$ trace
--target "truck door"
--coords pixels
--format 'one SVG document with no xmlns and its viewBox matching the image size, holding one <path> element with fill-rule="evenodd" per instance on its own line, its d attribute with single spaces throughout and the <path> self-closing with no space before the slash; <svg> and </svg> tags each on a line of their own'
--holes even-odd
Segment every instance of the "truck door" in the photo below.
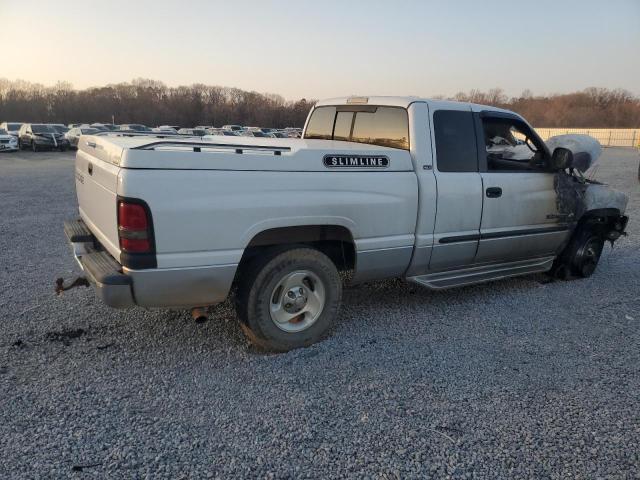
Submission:
<svg viewBox="0 0 640 480">
<path fill-rule="evenodd" d="M 482 182 L 478 169 L 477 141 L 475 131 L 473 115 L 468 105 L 458 105 L 447 103 L 440 108 L 435 101 L 431 110 L 432 148 L 435 155 L 434 170 L 437 188 L 437 208 L 434 232 L 433 249 L 428 269 L 434 271 L 451 269 L 466 266 L 474 262 L 479 239 L 482 210 Z"/>
<path fill-rule="evenodd" d="M 526 122 L 515 115 L 501 112 L 482 112 L 474 114 L 477 129 L 483 137 L 484 147 L 480 152 L 480 167 L 483 186 L 483 211 L 480 231 L 481 237 L 475 262 L 509 261 L 554 255 L 569 235 L 568 215 L 559 213 L 554 181 L 556 175 L 546 169 L 549 154 L 543 142 Z"/>
</svg>

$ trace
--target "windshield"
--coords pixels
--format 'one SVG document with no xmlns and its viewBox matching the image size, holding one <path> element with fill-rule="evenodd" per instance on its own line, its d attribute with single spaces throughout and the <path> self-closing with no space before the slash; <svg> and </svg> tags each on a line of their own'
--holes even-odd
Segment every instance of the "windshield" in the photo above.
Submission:
<svg viewBox="0 0 640 480">
<path fill-rule="evenodd" d="M 65 133 L 69 131 L 69 130 L 67 127 L 55 125 L 52 127 L 59 133 Z"/>
<path fill-rule="evenodd" d="M 22 125 L 22 123 L 8 123 L 7 125 L 7 129 L 12 131 L 19 130 Z"/>
<path fill-rule="evenodd" d="M 49 125 L 41 124 L 33 124 L 32 127 L 32 132 L 35 133 L 57 133 L 56 129 Z"/>
<path fill-rule="evenodd" d="M 0 128 L 0 135 L 6 135 L 8 134 L 7 130 Z"/>
<path fill-rule="evenodd" d="M 95 128 L 84 128 L 86 129 L 81 129 L 81 134 L 85 135 L 88 134 L 93 134 L 98 132 L 101 131 Z"/>
</svg>

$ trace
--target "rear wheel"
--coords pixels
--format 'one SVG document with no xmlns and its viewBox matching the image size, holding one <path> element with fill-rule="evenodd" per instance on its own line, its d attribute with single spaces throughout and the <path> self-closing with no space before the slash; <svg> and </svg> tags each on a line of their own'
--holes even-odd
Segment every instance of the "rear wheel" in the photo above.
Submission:
<svg viewBox="0 0 640 480">
<path fill-rule="evenodd" d="M 340 277 L 334 264 L 325 254 L 310 248 L 293 248 L 285 251 L 272 250 L 261 256 L 245 268 L 240 280 L 236 297 L 236 307 L 244 332 L 253 344 L 267 350 L 280 352 L 311 345 L 324 337 L 330 330 L 337 316 L 341 300 L 342 288 Z"/>
</svg>

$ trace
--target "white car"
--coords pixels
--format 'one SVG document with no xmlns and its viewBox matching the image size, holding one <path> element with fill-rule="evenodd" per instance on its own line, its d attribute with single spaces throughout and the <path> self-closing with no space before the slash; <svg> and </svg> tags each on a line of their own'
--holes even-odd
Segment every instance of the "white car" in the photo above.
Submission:
<svg viewBox="0 0 640 480">
<path fill-rule="evenodd" d="M 0 152 L 14 152 L 18 150 L 18 141 L 16 137 L 8 133 L 8 131 L 0 127 Z"/>
<path fill-rule="evenodd" d="M 17 140 L 18 136 L 18 133 L 23 123 L 19 122 L 2 122 L 4 123 L 0 123 L 0 129 L 2 129 L 6 131 L 9 135 L 13 135 Z"/>
<path fill-rule="evenodd" d="M 230 130 L 236 132 L 242 132 L 246 128 L 239 125 L 224 125 L 222 128 L 225 130 Z"/>
<path fill-rule="evenodd" d="M 158 126 L 160 127 L 152 128 L 153 133 L 160 133 L 177 134 L 177 131 L 173 128 L 169 126 Z"/>
</svg>

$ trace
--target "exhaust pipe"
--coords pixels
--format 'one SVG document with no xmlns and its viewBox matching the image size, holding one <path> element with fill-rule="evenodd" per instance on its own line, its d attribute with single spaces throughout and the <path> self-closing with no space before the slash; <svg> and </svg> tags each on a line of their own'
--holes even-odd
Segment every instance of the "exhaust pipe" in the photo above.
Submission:
<svg viewBox="0 0 640 480">
<path fill-rule="evenodd" d="M 191 314 L 196 323 L 203 323 L 207 321 L 208 319 L 208 315 L 206 309 L 203 307 L 195 307 L 191 309 Z"/>
</svg>

